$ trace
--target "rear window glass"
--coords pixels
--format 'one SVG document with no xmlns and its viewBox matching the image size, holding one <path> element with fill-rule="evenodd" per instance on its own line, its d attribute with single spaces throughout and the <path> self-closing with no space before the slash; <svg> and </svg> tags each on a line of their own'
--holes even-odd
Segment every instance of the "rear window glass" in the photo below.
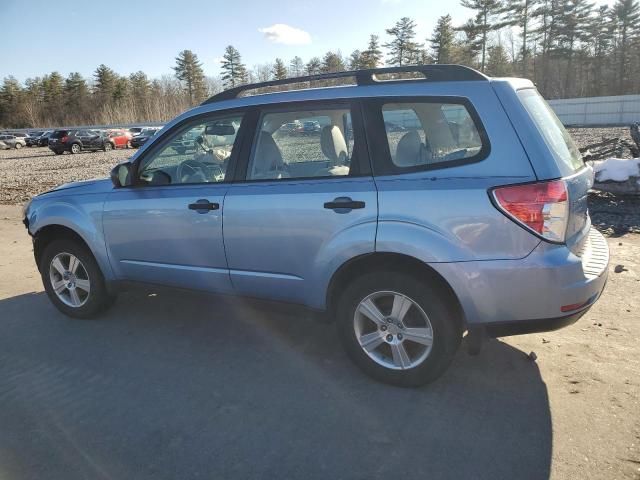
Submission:
<svg viewBox="0 0 640 480">
<path fill-rule="evenodd" d="M 470 159 L 479 155 L 483 147 L 483 142 L 478 127 L 466 106 L 462 104 L 431 102 L 414 102 L 410 103 L 388 103 L 383 105 L 382 112 L 391 158 L 395 167 L 416 169 L 434 167 L 445 167 L 447 163 Z"/>
<path fill-rule="evenodd" d="M 518 91 L 518 95 L 528 113 L 534 122 L 559 165 L 565 173 L 579 170 L 584 164 L 580 153 L 572 138 L 549 105 L 537 91 L 533 89 L 524 89 Z"/>
<path fill-rule="evenodd" d="M 68 136 L 68 131 L 66 130 L 57 130 L 59 131 L 55 131 L 51 136 L 51 138 L 61 138 L 65 136 Z"/>
</svg>

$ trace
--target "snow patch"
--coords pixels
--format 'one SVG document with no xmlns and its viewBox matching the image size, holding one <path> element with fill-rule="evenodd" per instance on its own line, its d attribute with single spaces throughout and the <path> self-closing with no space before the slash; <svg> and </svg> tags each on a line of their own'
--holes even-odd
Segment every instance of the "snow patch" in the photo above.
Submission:
<svg viewBox="0 0 640 480">
<path fill-rule="evenodd" d="M 596 181 L 601 182 L 607 181 L 609 180 L 617 182 L 625 182 L 631 177 L 640 177 L 640 158 L 627 159 L 610 158 L 606 160 L 594 163 L 593 165 Z"/>
</svg>

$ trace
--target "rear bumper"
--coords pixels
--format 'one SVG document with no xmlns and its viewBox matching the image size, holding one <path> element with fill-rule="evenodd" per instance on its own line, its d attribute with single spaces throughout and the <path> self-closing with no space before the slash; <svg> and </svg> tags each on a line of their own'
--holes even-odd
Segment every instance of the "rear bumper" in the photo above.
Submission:
<svg viewBox="0 0 640 480">
<path fill-rule="evenodd" d="M 577 256 L 565 246 L 541 242 L 531 254 L 521 260 L 504 260 L 431 265 L 448 281 L 457 295 L 465 314 L 467 327 L 471 329 L 484 328 L 491 336 L 502 336 L 553 330 L 574 323 L 597 301 L 607 281 L 609 254 L 607 243 L 603 236 L 592 228 L 582 251 Z"/>
</svg>

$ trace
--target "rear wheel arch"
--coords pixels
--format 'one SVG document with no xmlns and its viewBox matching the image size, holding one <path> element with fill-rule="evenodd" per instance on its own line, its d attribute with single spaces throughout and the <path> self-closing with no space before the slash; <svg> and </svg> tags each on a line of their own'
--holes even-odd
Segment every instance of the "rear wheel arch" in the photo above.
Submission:
<svg viewBox="0 0 640 480">
<path fill-rule="evenodd" d="M 461 302 L 449 283 L 442 275 L 425 263 L 411 256 L 394 253 L 377 252 L 352 258 L 340 266 L 333 275 L 329 283 L 326 300 L 327 310 L 331 318 L 335 318 L 335 310 L 339 301 L 340 293 L 354 278 L 377 271 L 391 271 L 409 274 L 426 282 L 447 297 L 448 302 L 456 312 L 457 326 L 462 333 L 466 328 L 466 321 Z"/>
</svg>

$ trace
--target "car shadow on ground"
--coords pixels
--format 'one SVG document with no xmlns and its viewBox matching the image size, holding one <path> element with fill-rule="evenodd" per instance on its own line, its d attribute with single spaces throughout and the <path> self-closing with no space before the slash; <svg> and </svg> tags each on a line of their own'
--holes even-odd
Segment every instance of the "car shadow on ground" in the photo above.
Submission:
<svg viewBox="0 0 640 480">
<path fill-rule="evenodd" d="M 421 389 L 402 389 L 374 382 L 354 367 L 340 348 L 334 324 L 324 324 L 296 313 L 278 312 L 238 300 L 178 292 L 149 294 L 136 292 L 121 296 L 115 307 L 96 321 L 71 320 L 56 311 L 42 292 L 0 300 L 0 470 L 9 478 L 305 478 L 433 478 L 544 479 L 549 477 L 552 447 L 552 430 L 547 391 L 536 365 L 522 352 L 498 341 L 490 341 L 479 357 L 471 357 L 460 351 L 448 372 L 438 381 Z"/>
</svg>

